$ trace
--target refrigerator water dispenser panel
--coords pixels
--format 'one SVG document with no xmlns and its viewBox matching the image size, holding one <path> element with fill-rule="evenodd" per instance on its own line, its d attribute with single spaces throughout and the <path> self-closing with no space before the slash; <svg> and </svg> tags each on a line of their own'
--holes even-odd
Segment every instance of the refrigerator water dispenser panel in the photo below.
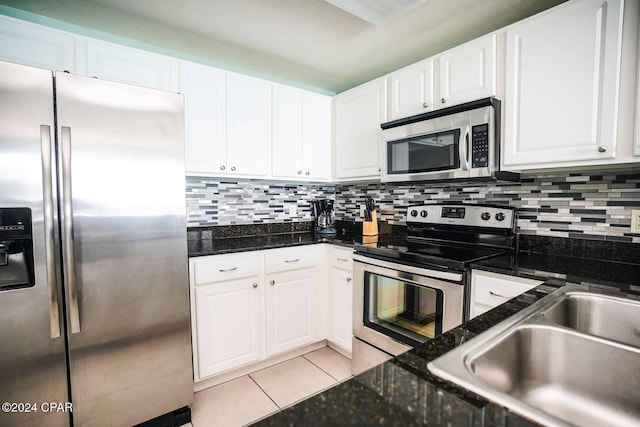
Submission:
<svg viewBox="0 0 640 427">
<path fill-rule="evenodd" d="M 19 288 L 31 287 L 35 285 L 31 211 L 29 208 L 0 208 L 0 291 Z"/>
</svg>

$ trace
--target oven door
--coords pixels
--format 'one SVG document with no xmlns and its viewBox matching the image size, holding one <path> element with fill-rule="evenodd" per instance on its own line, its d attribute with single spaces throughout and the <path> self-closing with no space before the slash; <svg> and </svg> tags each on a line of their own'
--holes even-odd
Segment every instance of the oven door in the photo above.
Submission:
<svg viewBox="0 0 640 427">
<path fill-rule="evenodd" d="M 392 355 L 396 355 L 431 339 L 462 323 L 464 308 L 464 286 L 462 273 L 432 270 L 403 265 L 375 259 L 360 255 L 354 255 L 354 336 Z"/>
</svg>

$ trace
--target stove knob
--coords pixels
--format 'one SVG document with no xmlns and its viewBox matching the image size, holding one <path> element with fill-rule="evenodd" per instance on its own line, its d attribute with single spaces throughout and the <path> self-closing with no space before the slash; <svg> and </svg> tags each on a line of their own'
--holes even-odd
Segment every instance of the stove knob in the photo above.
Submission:
<svg viewBox="0 0 640 427">
<path fill-rule="evenodd" d="M 505 218 L 505 214 L 501 212 L 498 212 L 495 216 L 496 220 L 499 221 L 503 221 Z"/>
<path fill-rule="evenodd" d="M 424 210 L 420 212 L 420 216 L 423 218 L 426 218 L 428 216 L 428 212 L 425 210 Z"/>
<path fill-rule="evenodd" d="M 418 213 L 418 211 L 414 209 L 412 211 L 411 209 L 410 215 L 413 217 L 417 217 Z"/>
<path fill-rule="evenodd" d="M 481 219 L 486 221 L 490 219 L 491 217 L 490 213 L 488 212 L 483 212 L 481 215 Z"/>
</svg>

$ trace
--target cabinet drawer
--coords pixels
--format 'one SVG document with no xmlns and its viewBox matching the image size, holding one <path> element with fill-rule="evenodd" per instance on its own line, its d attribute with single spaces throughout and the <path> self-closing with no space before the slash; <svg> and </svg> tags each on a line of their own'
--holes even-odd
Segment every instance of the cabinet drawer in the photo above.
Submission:
<svg viewBox="0 0 640 427">
<path fill-rule="evenodd" d="M 353 268 L 353 250 L 334 247 L 330 247 L 329 253 L 331 266 L 338 268 L 347 270 L 351 271 Z"/>
<path fill-rule="evenodd" d="M 312 267 L 316 264 L 316 248 L 312 246 L 299 247 L 271 250 L 265 253 L 265 271 L 269 273 L 292 270 L 301 268 Z"/>
<path fill-rule="evenodd" d="M 528 279 L 514 276 L 503 275 L 486 272 L 479 273 L 473 272 L 474 298 L 474 302 L 477 304 L 494 307 L 542 283 L 541 280 Z"/>
<path fill-rule="evenodd" d="M 242 255 L 223 255 L 203 258 L 203 259 L 194 260 L 192 264 L 194 271 L 194 284 L 198 285 L 225 280 L 236 279 L 251 276 L 259 275 L 259 254 Z"/>
</svg>

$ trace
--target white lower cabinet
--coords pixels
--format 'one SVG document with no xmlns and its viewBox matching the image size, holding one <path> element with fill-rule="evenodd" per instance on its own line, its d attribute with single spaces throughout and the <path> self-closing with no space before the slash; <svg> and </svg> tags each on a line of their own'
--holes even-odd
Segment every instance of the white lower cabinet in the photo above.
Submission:
<svg viewBox="0 0 640 427">
<path fill-rule="evenodd" d="M 202 381 L 222 374 L 316 342 L 326 338 L 324 331 L 317 333 L 316 304 L 320 303 L 316 286 L 319 260 L 325 261 L 317 255 L 323 253 L 319 244 L 310 246 L 191 258 L 189 262 L 190 275 L 195 382 Z"/>
<path fill-rule="evenodd" d="M 542 283 L 543 280 L 530 279 L 521 277 L 476 270 L 472 270 L 471 291 L 470 318 L 475 317 L 501 304 Z"/>
<path fill-rule="evenodd" d="M 330 286 L 329 321 L 329 327 L 328 340 L 348 353 L 352 353 L 352 332 L 353 328 L 352 324 L 353 304 L 353 261 L 352 257 L 353 253 L 352 249 L 330 246 L 329 249 L 329 257 L 330 273 L 329 282 Z"/>
<path fill-rule="evenodd" d="M 314 267 L 267 275 L 266 280 L 266 346 L 267 356 L 274 355 L 315 341 L 314 278 Z"/>
<path fill-rule="evenodd" d="M 204 378 L 229 369 L 256 361 L 261 358 L 262 305 L 263 293 L 259 286 L 260 278 L 256 276 L 228 282 L 223 282 L 196 288 L 196 305 L 198 376 Z"/>
</svg>

